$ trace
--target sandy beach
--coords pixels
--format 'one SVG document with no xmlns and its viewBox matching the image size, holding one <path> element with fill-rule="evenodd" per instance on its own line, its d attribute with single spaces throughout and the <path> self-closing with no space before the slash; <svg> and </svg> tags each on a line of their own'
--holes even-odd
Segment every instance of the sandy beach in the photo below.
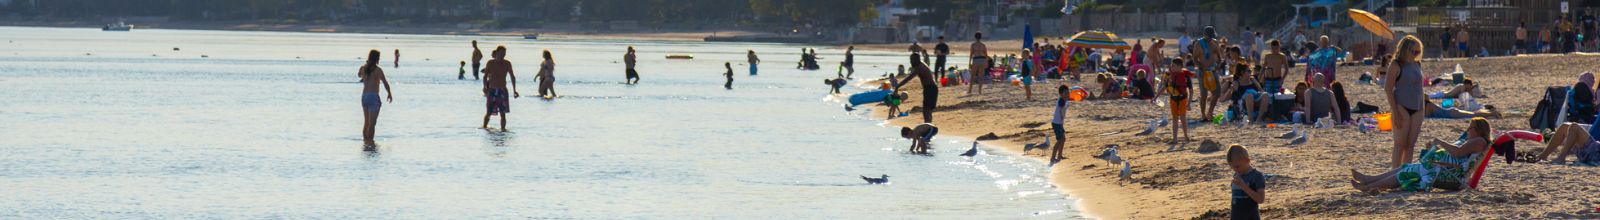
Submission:
<svg viewBox="0 0 1600 220">
<path fill-rule="evenodd" d="M 1311 130 L 1309 143 L 1292 146 L 1274 136 L 1290 130 L 1285 126 L 1275 127 L 1202 124 L 1191 127 L 1192 142 L 1182 151 L 1164 152 L 1172 139 L 1169 126 L 1147 136 L 1134 136 L 1152 119 L 1165 118 L 1168 109 L 1138 100 L 1076 102 L 1068 109 L 1066 151 L 1069 158 L 1052 167 L 1051 180 L 1063 192 L 1082 199 L 1081 206 L 1093 216 L 1106 219 L 1225 219 L 1229 212 L 1228 175 L 1223 152 L 1196 152 L 1202 141 L 1214 141 L 1224 146 L 1237 143 L 1249 147 L 1256 169 L 1276 177 L 1268 179 L 1267 200 L 1261 207 L 1264 218 L 1411 219 L 1553 218 L 1600 218 L 1600 185 L 1589 179 L 1600 173 L 1600 168 L 1528 163 L 1505 164 L 1498 155 L 1488 167 L 1479 189 L 1459 192 L 1387 192 L 1367 195 L 1349 187 L 1349 168 L 1370 174 L 1387 171 L 1393 134 L 1385 132 L 1362 133 L 1351 125 Z M 989 133 L 997 134 L 1002 140 L 986 142 L 1002 150 L 1020 152 L 1044 161 L 1047 150 L 1024 151 L 1022 143 L 1039 143 L 1049 135 L 1048 123 L 1053 106 L 1055 86 L 1064 83 L 1098 92 L 1098 85 L 1054 81 L 1034 86 L 1033 101 L 1024 100 L 1021 88 L 1007 84 L 988 84 L 982 94 L 968 95 L 965 86 L 942 88 L 935 123 L 952 136 L 969 138 Z M 1479 101 L 1502 108 L 1506 117 L 1490 120 L 1495 130 L 1524 130 L 1545 86 L 1572 85 L 1577 74 L 1593 70 L 1600 57 L 1550 55 L 1424 62 L 1424 72 L 1431 76 L 1451 71 L 1452 66 L 1460 64 L 1468 75 L 1481 83 L 1488 97 Z M 1427 119 L 1418 146 L 1434 138 L 1452 140 L 1466 128 L 1467 120 Z M 1116 168 L 1090 156 L 1109 144 L 1122 145 L 1121 157 L 1132 161 L 1132 182 L 1118 181 Z M 1375 85 L 1356 85 L 1347 87 L 1352 102 L 1383 103 L 1382 88 Z M 1374 66 L 1349 66 L 1339 68 L 1338 80 L 1349 84 L 1362 73 L 1372 71 Z M 922 122 L 918 111 L 889 122 L 904 127 Z M 1537 153 L 1544 144 L 1524 141 L 1518 143 L 1518 153 Z M 911 97 L 901 109 L 918 109 L 920 92 L 910 91 Z M 1302 79 L 1303 68 L 1295 68 L 1287 79 Z M 1188 115 L 1193 120 L 1201 116 L 1197 108 Z M 1432 92 L 1446 87 L 1429 87 Z M 914 83 L 907 90 L 919 90 Z"/>
</svg>

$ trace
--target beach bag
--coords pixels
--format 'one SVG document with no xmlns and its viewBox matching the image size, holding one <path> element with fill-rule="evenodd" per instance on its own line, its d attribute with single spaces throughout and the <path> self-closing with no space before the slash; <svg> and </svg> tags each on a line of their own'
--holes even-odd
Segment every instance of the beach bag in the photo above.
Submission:
<svg viewBox="0 0 1600 220">
<path fill-rule="evenodd" d="M 1539 100 L 1535 108 L 1534 114 L 1529 119 L 1529 125 L 1531 129 L 1555 129 L 1557 116 L 1566 97 L 1567 92 L 1570 87 L 1562 86 L 1547 87 L 1543 99 Z"/>
<path fill-rule="evenodd" d="M 1594 96 L 1591 89 L 1586 86 L 1576 86 L 1569 89 L 1568 98 L 1568 105 L 1566 114 L 1566 121 L 1570 122 L 1574 122 L 1582 124 L 1592 124 L 1595 119 L 1596 109 L 1594 102 Z"/>
</svg>

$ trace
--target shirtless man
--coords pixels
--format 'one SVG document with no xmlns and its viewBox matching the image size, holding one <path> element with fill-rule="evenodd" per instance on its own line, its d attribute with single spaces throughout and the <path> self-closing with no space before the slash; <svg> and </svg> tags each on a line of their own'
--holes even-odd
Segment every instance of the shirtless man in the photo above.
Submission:
<svg viewBox="0 0 1600 220">
<path fill-rule="evenodd" d="M 901 87 L 907 85 L 912 78 L 919 78 L 923 93 L 922 112 L 924 119 L 924 123 L 933 123 L 933 118 L 932 114 L 937 106 L 938 94 L 939 90 L 936 82 L 936 78 L 933 77 L 932 72 L 927 65 L 923 63 L 920 55 L 916 53 L 912 53 L 910 58 L 912 65 L 911 73 L 907 77 L 896 84 L 893 94 L 898 94 Z"/>
<path fill-rule="evenodd" d="M 474 79 L 479 81 L 479 74 L 481 71 L 480 61 L 483 59 L 483 54 L 478 46 L 478 42 L 475 40 L 471 42 L 474 49 L 471 56 L 472 71 L 474 74 Z"/>
<path fill-rule="evenodd" d="M 980 32 L 974 33 L 974 41 L 970 47 L 970 52 L 971 62 L 969 67 L 969 71 L 972 77 L 970 80 L 968 94 L 973 94 L 975 86 L 978 93 L 981 93 L 981 85 L 987 81 L 989 57 L 986 46 L 982 41 L 983 34 Z"/>
<path fill-rule="evenodd" d="M 1161 50 L 1165 45 L 1165 41 L 1162 39 L 1154 39 L 1152 45 L 1147 50 L 1147 52 L 1145 52 L 1146 58 L 1143 63 L 1147 64 L 1153 72 L 1161 72 L 1160 68 L 1165 65 L 1165 62 L 1162 62 L 1164 55 Z"/>
<path fill-rule="evenodd" d="M 513 69 L 512 63 L 505 59 L 507 49 L 503 46 L 498 46 L 492 53 L 493 59 L 489 60 L 486 67 L 483 71 L 485 74 L 483 91 L 487 100 L 486 107 L 487 111 L 483 119 L 482 128 L 487 129 L 490 116 L 496 115 L 500 116 L 501 131 L 507 131 L 506 126 L 506 116 L 509 112 L 509 102 L 510 98 L 519 98 L 520 94 L 516 88 L 516 81 Z M 508 75 L 512 86 L 509 98 L 508 96 L 506 86 Z"/>
<path fill-rule="evenodd" d="M 371 148 L 375 146 L 374 138 L 375 130 L 375 125 L 382 103 L 379 97 L 378 87 L 380 83 L 384 88 L 385 92 L 389 93 L 387 97 L 389 102 L 392 103 L 392 91 L 384 73 L 379 66 L 379 60 L 381 56 L 379 50 L 371 50 L 366 64 L 358 70 L 358 76 L 362 79 L 363 87 L 361 99 L 365 119 L 363 129 L 363 138 L 364 144 L 367 148 Z"/>
<path fill-rule="evenodd" d="M 625 83 L 628 84 L 637 84 L 639 79 L 638 73 L 635 69 L 636 63 L 636 53 L 635 49 L 631 46 L 629 46 L 623 58 L 626 70 Z"/>
<path fill-rule="evenodd" d="M 753 50 L 748 50 L 747 57 L 749 65 L 749 74 L 753 76 L 757 75 L 758 65 L 761 61 Z"/>
<path fill-rule="evenodd" d="M 399 66 L 400 55 L 400 51 L 399 49 L 395 49 L 394 54 L 395 58 L 393 61 L 394 68 L 398 68 Z"/>
<path fill-rule="evenodd" d="M 1263 95 L 1256 100 L 1258 108 L 1265 109 L 1277 94 L 1282 93 L 1284 79 L 1289 69 L 1288 61 L 1289 57 L 1282 53 L 1280 41 L 1275 39 L 1267 42 L 1269 53 L 1262 56 L 1263 72 L 1256 74 L 1261 78 L 1260 82 L 1263 90 Z M 1256 112 L 1252 116 L 1251 121 L 1261 121 L 1261 112 Z"/>
</svg>

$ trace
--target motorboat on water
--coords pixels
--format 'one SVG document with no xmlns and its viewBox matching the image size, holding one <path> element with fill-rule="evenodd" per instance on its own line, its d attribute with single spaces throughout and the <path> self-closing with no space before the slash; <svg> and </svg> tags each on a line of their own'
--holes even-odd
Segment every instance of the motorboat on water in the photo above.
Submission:
<svg viewBox="0 0 1600 220">
<path fill-rule="evenodd" d="M 133 27 L 132 25 L 128 25 L 123 22 L 116 22 L 118 23 L 104 25 L 102 29 L 104 31 L 130 31 Z"/>
</svg>

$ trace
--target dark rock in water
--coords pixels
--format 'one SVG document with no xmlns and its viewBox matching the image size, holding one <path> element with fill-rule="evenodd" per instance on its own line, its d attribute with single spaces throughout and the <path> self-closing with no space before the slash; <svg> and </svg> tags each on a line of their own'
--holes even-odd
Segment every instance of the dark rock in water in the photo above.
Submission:
<svg viewBox="0 0 1600 220">
<path fill-rule="evenodd" d="M 1221 145 L 1213 140 L 1203 140 L 1199 148 L 1196 149 L 1196 152 L 1201 153 L 1208 153 L 1217 152 L 1221 150 Z"/>
<path fill-rule="evenodd" d="M 976 140 L 981 141 L 997 140 L 1000 138 L 994 133 L 992 132 L 978 137 L 977 136 Z"/>
</svg>

